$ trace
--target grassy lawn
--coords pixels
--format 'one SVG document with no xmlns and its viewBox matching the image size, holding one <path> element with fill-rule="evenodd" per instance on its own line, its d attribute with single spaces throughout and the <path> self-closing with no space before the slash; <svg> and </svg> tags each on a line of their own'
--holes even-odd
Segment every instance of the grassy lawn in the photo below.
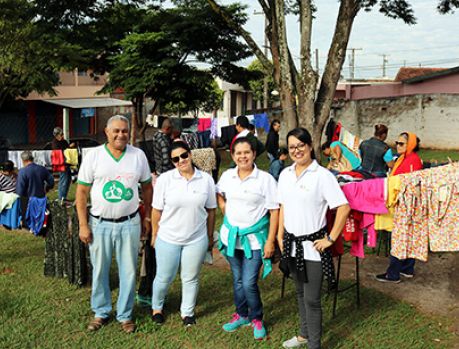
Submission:
<svg viewBox="0 0 459 349">
<path fill-rule="evenodd" d="M 201 274 L 201 287 L 196 312 L 198 325 L 187 330 L 183 328 L 178 310 L 181 296 L 180 284 L 177 280 L 171 288 L 166 306 L 167 322 L 163 327 L 156 327 L 150 319 L 148 309 L 136 307 L 135 311 L 138 330 L 134 335 L 127 335 L 121 332 L 117 322 L 112 322 L 97 333 L 88 333 L 85 328 L 92 315 L 89 302 L 90 288 L 79 289 L 62 279 L 43 277 L 44 240 L 23 232 L 0 229 L 0 348 L 201 348 L 280 348 L 282 341 L 295 335 L 298 327 L 296 300 L 292 283 L 288 281 L 285 298 L 280 298 L 281 276 L 277 273 L 260 282 L 266 321 L 271 339 L 261 342 L 254 342 L 250 328 L 245 328 L 232 334 L 224 333 L 220 328 L 233 311 L 231 279 L 230 272 L 206 265 Z M 323 348 L 382 348 L 416 349 L 437 348 L 454 348 L 454 337 L 447 329 L 452 320 L 424 315 L 408 304 L 397 301 L 370 289 L 361 289 L 362 304 L 360 310 L 356 308 L 353 291 L 340 294 L 337 317 L 332 320 L 331 313 L 332 298 L 324 294 L 323 298 L 324 320 Z M 424 160 L 436 159 L 441 162 L 447 161 L 447 157 L 458 160 L 458 152 L 422 151 L 421 155 Z M 229 152 L 222 151 L 222 169 L 227 168 L 230 161 Z M 268 166 L 267 156 L 262 155 L 257 162 L 259 168 L 266 170 Z M 70 200 L 74 199 L 76 185 L 72 185 L 69 195 Z M 58 196 L 54 189 L 49 196 L 51 200 Z M 222 217 L 218 213 L 217 228 Z M 115 272 L 112 284 L 117 285 Z M 117 294 L 116 289 L 113 293 L 115 301 Z"/>
<path fill-rule="evenodd" d="M 170 290 L 166 310 L 168 315 L 166 325 L 157 328 L 150 319 L 148 309 L 135 307 L 138 332 L 133 335 L 127 335 L 121 332 L 117 323 L 112 322 L 97 333 L 86 333 L 85 328 L 92 315 L 89 304 L 90 288 L 77 289 L 64 279 L 47 278 L 43 276 L 44 240 L 22 232 L 0 231 L 0 348 L 205 348 L 280 348 L 282 341 L 295 334 L 298 326 L 295 296 L 292 283 L 288 281 L 285 299 L 280 298 L 281 276 L 277 273 L 260 282 L 270 339 L 262 342 L 255 342 L 248 327 L 231 334 L 222 332 L 221 326 L 233 311 L 230 272 L 206 265 L 201 274 L 201 286 L 197 309 L 198 325 L 187 330 L 183 328 L 178 311 L 180 300 L 180 285 L 176 281 Z M 449 323 L 447 319 L 420 314 L 410 305 L 398 302 L 370 289 L 362 289 L 362 308 L 356 309 L 353 291 L 340 295 L 337 318 L 331 319 L 331 297 L 323 296 L 324 315 L 324 348 L 420 348 L 452 348 L 454 337 L 446 330 Z"/>
</svg>

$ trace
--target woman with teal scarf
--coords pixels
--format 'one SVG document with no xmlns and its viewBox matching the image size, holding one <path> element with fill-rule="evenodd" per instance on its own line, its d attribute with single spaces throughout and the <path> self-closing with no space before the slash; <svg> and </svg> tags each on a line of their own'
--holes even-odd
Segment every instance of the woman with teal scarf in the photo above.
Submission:
<svg viewBox="0 0 459 349">
<path fill-rule="evenodd" d="M 223 325 L 223 331 L 232 332 L 243 326 L 252 326 L 255 339 L 262 340 L 268 335 L 263 322 L 263 307 L 257 282 L 260 270 L 263 265 L 263 279 L 267 276 L 272 269 L 270 258 L 273 256 L 278 225 L 279 207 L 277 196 L 277 183 L 269 173 L 259 170 L 254 163 L 256 155 L 251 142 L 246 137 L 240 137 L 234 142 L 231 152 L 232 157 L 237 167 L 225 171 L 217 184 L 217 196 L 218 204 L 224 216 L 224 220 L 220 232 L 219 248 L 229 262 L 233 277 L 233 288 L 236 311 L 229 322 Z"/>
</svg>

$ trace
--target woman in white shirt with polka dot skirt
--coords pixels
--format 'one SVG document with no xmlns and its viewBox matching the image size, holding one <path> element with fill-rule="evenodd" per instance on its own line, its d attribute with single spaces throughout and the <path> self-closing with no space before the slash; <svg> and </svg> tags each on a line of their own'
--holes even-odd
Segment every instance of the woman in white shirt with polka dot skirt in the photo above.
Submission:
<svg viewBox="0 0 459 349">
<path fill-rule="evenodd" d="M 273 177 L 265 171 L 258 170 L 254 162 L 256 155 L 253 145 L 246 137 L 236 139 L 231 149 L 232 158 L 237 167 L 225 171 L 217 184 L 217 200 L 224 217 L 221 229 L 219 246 L 220 250 L 226 257 L 230 265 L 233 277 L 233 288 L 236 311 L 229 322 L 223 325 L 223 331 L 232 332 L 241 327 L 251 325 L 253 329 L 254 338 L 260 340 L 266 337 L 267 333 L 263 323 L 263 307 L 257 282 L 260 270 L 263 265 L 263 277 L 267 276 L 272 269 L 270 258 L 272 257 L 278 228 L 278 214 L 277 185 Z"/>
<path fill-rule="evenodd" d="M 321 299 L 320 295 L 323 275 L 332 280 L 334 276 L 331 254 L 328 249 L 336 240 L 341 233 L 350 210 L 348 203 L 334 176 L 331 172 L 319 165 L 315 159 L 310 132 L 303 128 L 297 128 L 290 131 L 287 136 L 289 154 L 294 164 L 283 171 L 280 176 L 278 183 L 278 194 L 280 206 L 278 241 L 282 251 L 282 257 L 280 267 L 284 274 L 292 276 L 295 280 L 300 319 L 300 334 L 282 343 L 284 348 L 291 348 L 300 347 L 307 344 L 308 349 L 317 349 L 321 347 L 322 319 Z M 329 235 L 326 230 L 326 213 L 329 208 L 337 209 L 335 222 Z"/>
<path fill-rule="evenodd" d="M 194 310 L 199 286 L 199 275 L 206 252 L 212 248 L 216 204 L 215 183 L 210 175 L 193 167 L 190 148 L 186 143 L 179 141 L 173 143 L 171 147 L 171 159 L 175 168 L 164 173 L 159 177 L 155 185 L 152 206 L 152 244 L 155 248 L 157 268 L 156 276 L 153 283 L 152 308 L 152 318 L 155 323 L 162 324 L 164 320 L 163 307 L 165 298 L 170 285 L 176 276 L 179 266 L 182 284 L 182 291 L 181 314 L 184 326 L 190 326 L 195 324 Z"/>
</svg>

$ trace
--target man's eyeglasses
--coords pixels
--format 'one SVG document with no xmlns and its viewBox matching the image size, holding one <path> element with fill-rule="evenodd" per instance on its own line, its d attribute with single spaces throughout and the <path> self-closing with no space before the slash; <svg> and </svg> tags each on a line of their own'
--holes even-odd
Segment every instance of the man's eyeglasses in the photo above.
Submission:
<svg viewBox="0 0 459 349">
<path fill-rule="evenodd" d="M 406 144 L 405 142 L 399 142 L 397 141 L 395 142 L 396 146 L 402 146 Z"/>
<path fill-rule="evenodd" d="M 187 159 L 189 157 L 189 153 L 187 152 L 185 152 L 179 155 L 180 156 L 171 157 L 172 162 L 174 163 L 178 163 L 181 157 L 181 159 Z"/>
<path fill-rule="evenodd" d="M 289 152 L 293 153 L 296 150 L 301 151 L 305 150 L 306 144 L 302 143 L 298 143 L 297 145 L 292 145 L 288 147 Z"/>
</svg>

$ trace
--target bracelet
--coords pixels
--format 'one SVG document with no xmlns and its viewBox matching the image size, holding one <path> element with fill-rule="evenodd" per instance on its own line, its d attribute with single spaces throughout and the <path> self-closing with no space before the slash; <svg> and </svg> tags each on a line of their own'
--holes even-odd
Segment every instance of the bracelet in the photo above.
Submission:
<svg viewBox="0 0 459 349">
<path fill-rule="evenodd" d="M 328 233 L 326 236 L 327 240 L 333 244 L 335 242 Z"/>
<path fill-rule="evenodd" d="M 143 219 L 149 222 L 151 222 L 151 218 L 147 217 L 146 217 Z"/>
</svg>

